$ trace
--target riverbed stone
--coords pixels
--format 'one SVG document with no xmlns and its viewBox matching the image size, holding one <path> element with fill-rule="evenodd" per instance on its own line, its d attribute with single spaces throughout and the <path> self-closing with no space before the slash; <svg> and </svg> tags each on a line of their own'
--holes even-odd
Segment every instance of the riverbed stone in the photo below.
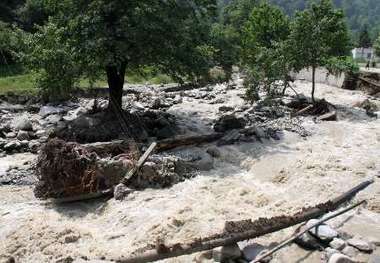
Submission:
<svg viewBox="0 0 380 263">
<path fill-rule="evenodd" d="M 234 129 L 238 129 L 243 128 L 246 126 L 247 122 L 244 118 L 235 116 L 236 115 L 232 114 L 230 115 L 226 115 L 222 116 L 219 120 L 218 119 L 214 126 L 214 130 L 217 132 L 223 132 Z"/>
<path fill-rule="evenodd" d="M 13 122 L 12 123 L 12 127 L 16 130 L 32 131 L 33 129 L 32 122 L 31 124 L 30 117 L 25 114 L 24 115 L 14 118 Z"/>
<path fill-rule="evenodd" d="M 354 257 L 358 255 L 359 254 L 359 250 L 351 246 L 347 245 L 342 251 L 342 253 L 350 257 Z"/>
<path fill-rule="evenodd" d="M 225 262 L 225 261 L 237 259 L 241 257 L 242 253 L 238 245 L 236 244 L 233 245 L 220 247 L 214 249 L 213 252 L 213 260 L 216 262 Z"/>
<path fill-rule="evenodd" d="M 118 184 L 114 189 L 114 198 L 117 200 L 121 200 L 125 199 L 128 195 L 134 191 L 134 190 L 129 188 L 123 184 Z"/>
<path fill-rule="evenodd" d="M 329 226 L 325 224 L 322 224 L 318 226 L 309 230 L 309 232 L 323 241 L 330 241 L 337 237 L 338 237 L 338 232 Z M 318 220 L 314 219 L 312 219 L 307 222 L 306 226 L 309 227 L 314 224 L 318 222 Z"/>
<path fill-rule="evenodd" d="M 354 261 L 350 258 L 342 254 L 336 253 L 337 254 L 333 254 L 330 258 L 328 262 L 329 263 L 354 263 Z"/>
<path fill-rule="evenodd" d="M 330 242 L 329 246 L 334 249 L 338 250 L 342 250 L 346 246 L 346 242 L 343 240 L 339 238 L 335 238 Z"/>
<path fill-rule="evenodd" d="M 17 139 L 21 141 L 26 140 L 30 140 L 31 136 L 30 138 L 29 132 L 24 130 L 20 130 L 17 134 Z"/>
<path fill-rule="evenodd" d="M 371 244 L 357 237 L 355 237 L 353 238 L 348 240 L 347 243 L 352 246 L 360 250 L 360 251 L 367 252 L 372 252 L 373 250 Z"/>
</svg>

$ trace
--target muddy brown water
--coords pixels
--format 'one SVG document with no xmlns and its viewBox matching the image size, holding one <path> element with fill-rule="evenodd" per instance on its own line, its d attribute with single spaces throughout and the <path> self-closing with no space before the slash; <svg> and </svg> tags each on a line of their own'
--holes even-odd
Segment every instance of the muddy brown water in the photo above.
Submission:
<svg viewBox="0 0 380 263">
<path fill-rule="evenodd" d="M 304 118 L 304 126 L 313 133 L 310 137 L 302 138 L 294 133 L 284 132 L 281 140 L 221 147 L 222 158 L 215 160 L 215 169 L 167 189 L 156 190 L 150 189 L 133 193 L 123 202 L 112 200 L 106 202 L 96 201 L 57 206 L 35 200 L 30 186 L 0 186 L 0 263 L 12 255 L 19 262 L 52 262 L 70 256 L 80 263 L 83 256 L 89 259 L 114 258 L 128 254 L 149 244 L 155 244 L 158 240 L 173 243 L 190 241 L 196 237 L 212 235 L 222 231 L 225 221 L 252 219 L 294 213 L 304 206 L 311 206 L 336 196 L 369 177 L 379 175 L 380 169 L 380 120 L 367 118 L 364 111 L 350 107 L 356 102 L 366 98 L 365 94 L 355 91 L 347 91 L 323 85 L 317 85 L 317 95 L 339 105 L 342 111 L 339 122 L 316 123 L 310 118 Z M 356 197 L 369 199 L 368 206 L 352 212 L 335 220 L 331 224 L 347 232 L 373 240 L 380 240 L 380 179 L 376 178 L 375 184 Z M 217 113 L 218 106 L 191 100 L 184 100 L 183 104 L 175 106 L 191 119 L 191 111 L 198 111 L 193 120 L 194 129 L 207 131 L 210 117 Z M 276 254 L 273 262 L 321 262 L 321 253 L 304 251 L 293 245 Z M 259 242 L 265 245 L 282 240 L 292 233 L 292 228 L 248 242 Z M 239 91 L 228 91 L 228 103 L 232 106 L 244 103 L 238 95 Z M 23 156 L 0 158 L 0 172 Z M 310 84 L 298 81 L 295 88 L 305 94 L 309 92 Z M 169 262 L 192 262 L 196 254 L 164 261 Z"/>
</svg>

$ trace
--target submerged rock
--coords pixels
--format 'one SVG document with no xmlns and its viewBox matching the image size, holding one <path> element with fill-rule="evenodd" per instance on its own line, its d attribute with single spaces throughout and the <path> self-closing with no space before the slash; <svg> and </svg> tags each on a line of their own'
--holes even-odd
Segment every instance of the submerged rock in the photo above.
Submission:
<svg viewBox="0 0 380 263">
<path fill-rule="evenodd" d="M 236 244 L 233 245 L 220 247 L 213 250 L 213 260 L 216 262 L 225 262 L 229 260 L 232 260 L 240 258 L 242 254 L 238 245 Z"/>
<path fill-rule="evenodd" d="M 223 116 L 218 120 L 214 126 L 214 130 L 217 132 L 223 132 L 234 129 L 240 129 L 245 127 L 247 123 L 247 122 L 244 118 L 240 117 L 236 117 L 236 116 L 232 114 L 233 115 L 225 115 Z"/>
<path fill-rule="evenodd" d="M 318 226 L 309 230 L 310 233 L 318 238 L 323 241 L 330 241 L 337 237 L 338 237 L 338 232 L 329 226 L 325 224 L 322 224 Z M 311 219 L 313 220 L 308 221 L 306 225 L 308 228 L 319 221 L 315 219 Z"/>
</svg>

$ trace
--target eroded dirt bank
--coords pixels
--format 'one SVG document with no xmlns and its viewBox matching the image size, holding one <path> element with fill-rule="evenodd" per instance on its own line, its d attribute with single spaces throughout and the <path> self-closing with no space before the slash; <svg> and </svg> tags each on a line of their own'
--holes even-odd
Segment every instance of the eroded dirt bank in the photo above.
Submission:
<svg viewBox="0 0 380 263">
<path fill-rule="evenodd" d="M 86 259 L 114 258 L 128 254 L 148 244 L 155 244 L 159 239 L 170 243 L 185 242 L 197 237 L 215 234 L 223 229 L 225 221 L 237 220 L 292 213 L 305 206 L 320 203 L 345 191 L 369 176 L 376 176 L 376 183 L 357 197 L 369 199 L 368 206 L 359 213 L 353 212 L 334 221 L 335 225 L 354 234 L 380 241 L 380 186 L 378 177 L 380 173 L 380 120 L 368 117 L 364 110 L 352 106 L 357 102 L 366 99 L 366 95 L 358 91 L 347 91 L 319 84 L 317 94 L 338 106 L 339 121 L 316 123 L 310 117 L 300 118 L 304 126 L 312 135 L 304 138 L 295 133 L 284 131 L 279 141 L 267 140 L 263 142 L 243 143 L 219 148 L 221 155 L 214 160 L 215 169 L 210 172 L 200 172 L 199 176 L 165 189 L 157 190 L 149 189 L 133 193 L 121 202 L 115 200 L 90 202 L 67 205 L 52 205 L 35 200 L 31 186 L 0 186 L 0 263 L 12 256 L 19 262 L 58 262 L 70 256 L 78 263 Z M 168 110 L 187 119 L 183 125 L 193 126 L 195 132 L 210 130 L 210 121 L 217 112 L 220 105 L 188 98 Z M 307 253 L 293 245 L 276 255 L 272 262 L 321 262 L 321 252 Z M 280 241 L 293 232 L 291 228 L 253 241 L 265 245 L 275 241 Z M 235 107 L 245 103 L 238 95 L 244 92 L 240 89 L 227 91 L 225 105 Z M 303 82 L 296 82 L 296 90 L 308 95 L 310 85 Z M 192 262 L 196 254 L 169 260 L 165 262 Z M 0 170 L 12 161 L 0 159 Z"/>
</svg>

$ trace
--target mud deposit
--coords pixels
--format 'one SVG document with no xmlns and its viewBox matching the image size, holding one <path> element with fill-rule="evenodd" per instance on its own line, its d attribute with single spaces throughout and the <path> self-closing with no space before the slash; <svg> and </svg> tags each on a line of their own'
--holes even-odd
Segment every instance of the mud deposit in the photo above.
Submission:
<svg viewBox="0 0 380 263">
<path fill-rule="evenodd" d="M 33 197 L 32 186 L 0 186 L 0 262 L 5 262 L 11 255 L 18 262 L 62 262 L 70 256 L 76 262 L 87 260 L 111 259 L 125 256 L 150 244 L 164 241 L 169 244 L 189 242 L 195 238 L 207 236 L 222 232 L 225 221 L 251 219 L 296 213 L 303 207 L 318 204 L 338 195 L 371 176 L 375 177 L 375 183 L 356 198 L 368 198 L 368 207 L 356 210 L 333 221 L 335 226 L 354 235 L 360 235 L 368 239 L 380 241 L 380 129 L 380 119 L 367 117 L 365 110 L 353 107 L 356 102 L 365 100 L 368 96 L 359 91 L 349 91 L 318 84 L 317 96 L 338 105 L 338 122 L 314 122 L 312 117 L 300 117 L 301 124 L 312 134 L 306 138 L 289 131 L 284 131 L 278 141 L 270 140 L 219 147 L 220 157 L 214 159 L 214 169 L 166 189 L 137 191 L 133 193 L 124 201 L 103 200 L 65 205 L 55 205 L 38 201 Z M 197 132 L 210 130 L 210 120 L 214 118 L 220 106 L 238 107 L 245 103 L 239 96 L 244 90 L 237 88 L 220 95 L 226 97 L 225 104 L 211 104 L 206 101 L 186 98 L 179 104 L 172 106 L 167 112 L 183 117 L 183 124 Z M 322 262 L 320 252 L 306 252 L 293 245 L 276 254 L 272 262 Z M 295 229 L 288 229 L 247 243 L 258 242 L 265 245 L 285 239 Z M 0 158 L 0 174 L 20 158 L 15 156 Z M 310 83 L 296 82 L 296 90 L 309 95 Z M 170 262 L 192 262 L 196 254 L 165 261 Z"/>
</svg>

